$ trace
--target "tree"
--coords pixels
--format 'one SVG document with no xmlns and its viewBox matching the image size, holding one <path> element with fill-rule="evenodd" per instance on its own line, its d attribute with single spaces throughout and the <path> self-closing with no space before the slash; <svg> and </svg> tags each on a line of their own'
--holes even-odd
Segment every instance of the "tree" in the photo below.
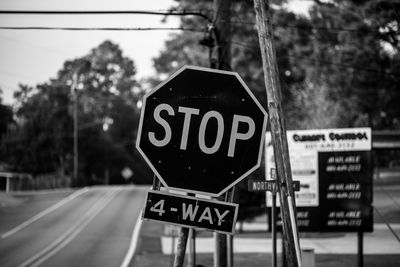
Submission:
<svg viewBox="0 0 400 267">
<path fill-rule="evenodd" d="M 400 62 L 398 41 L 400 37 L 398 29 L 399 21 L 398 13 L 400 9 L 399 2 L 388 0 L 380 1 L 347 1 L 317 2 L 311 10 L 309 20 L 312 31 L 309 39 L 304 45 L 312 48 L 299 53 L 294 50 L 296 57 L 302 58 L 303 67 L 307 74 L 306 85 L 313 90 L 324 90 L 329 102 L 337 103 L 335 109 L 342 108 L 340 112 L 348 115 L 328 118 L 331 122 L 330 127 L 340 127 L 369 126 L 375 129 L 382 129 L 399 128 L 399 119 L 400 113 L 394 103 L 399 103 L 399 84 L 400 76 L 398 71 Z M 301 113 L 309 109 L 311 114 L 318 114 L 324 106 L 312 106 L 305 106 Z M 313 117 L 302 117 L 306 120 L 313 121 Z"/>
<path fill-rule="evenodd" d="M 130 167 L 139 176 L 136 180 L 140 182 L 151 180 L 151 176 L 144 163 L 136 153 L 134 147 L 140 110 L 138 104 L 142 93 L 141 88 L 135 78 L 136 69 L 132 60 L 123 56 L 122 52 L 118 46 L 109 41 L 105 41 L 97 47 L 91 50 L 86 56 L 65 62 L 63 67 L 58 73 L 56 78 L 35 87 L 20 86 L 20 90 L 16 92 L 18 127 L 5 139 L 5 148 L 11 164 L 16 170 L 33 173 L 56 172 L 70 174 L 72 169 L 73 117 L 73 87 L 77 87 L 78 117 L 79 165 L 80 178 L 76 185 L 83 185 L 104 182 L 104 177 L 110 174 L 111 183 L 124 183 L 120 173 L 123 167 Z"/>
<path fill-rule="evenodd" d="M 50 91 L 48 84 L 40 85 L 35 88 L 23 85 L 20 85 L 20 89 L 15 95 L 19 108 L 16 113 L 16 126 L 9 130 L 3 140 L 3 150 L 6 155 L 7 162 L 12 166 L 14 171 L 25 172 L 29 172 L 35 174 L 55 171 L 59 166 L 62 170 L 64 161 L 63 152 L 66 148 L 66 144 L 62 140 L 65 134 L 65 128 L 68 124 L 64 114 L 67 110 L 67 106 L 63 104 L 68 100 L 65 95 L 61 94 L 59 88 Z M 36 94 L 35 89 L 38 91 Z"/>
<path fill-rule="evenodd" d="M 12 109 L 11 107 L 2 103 L 2 91 L 0 87 L 0 144 L 1 142 L 2 136 L 5 134 L 10 124 L 14 122 L 13 118 L 13 114 Z"/>
<path fill-rule="evenodd" d="M 5 167 L 2 165 L 6 163 L 2 161 L 6 158 L 3 152 L 2 145 L 3 136 L 5 136 L 9 128 L 15 123 L 13 117 L 13 112 L 11 106 L 6 105 L 2 103 L 2 91 L 0 87 L 0 170 Z"/>
</svg>

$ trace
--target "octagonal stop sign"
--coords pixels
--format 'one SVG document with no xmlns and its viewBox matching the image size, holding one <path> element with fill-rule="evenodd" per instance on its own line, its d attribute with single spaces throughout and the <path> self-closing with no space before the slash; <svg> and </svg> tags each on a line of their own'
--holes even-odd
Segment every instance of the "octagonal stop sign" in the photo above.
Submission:
<svg viewBox="0 0 400 267">
<path fill-rule="evenodd" d="M 260 166 L 267 114 L 237 73 L 190 66 L 185 66 L 144 96 L 136 146 L 141 154 L 165 187 L 193 193 L 199 193 L 212 196 L 219 196 Z"/>
</svg>

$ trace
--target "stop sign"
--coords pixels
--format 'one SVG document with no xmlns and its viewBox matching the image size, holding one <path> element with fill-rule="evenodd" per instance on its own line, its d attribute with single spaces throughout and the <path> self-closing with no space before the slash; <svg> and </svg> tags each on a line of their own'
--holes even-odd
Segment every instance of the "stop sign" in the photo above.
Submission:
<svg viewBox="0 0 400 267">
<path fill-rule="evenodd" d="M 190 66 L 185 66 L 144 96 L 136 146 L 141 154 L 165 187 L 193 193 L 199 193 L 212 196 L 219 196 L 240 181 L 257 168 L 260 164 L 265 131 L 267 114 L 237 73 Z"/>
</svg>

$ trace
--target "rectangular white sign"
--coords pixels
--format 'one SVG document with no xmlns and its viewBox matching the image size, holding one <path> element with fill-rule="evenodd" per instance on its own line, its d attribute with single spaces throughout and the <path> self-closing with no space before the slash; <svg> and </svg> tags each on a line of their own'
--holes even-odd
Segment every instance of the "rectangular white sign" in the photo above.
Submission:
<svg viewBox="0 0 400 267">
<path fill-rule="evenodd" d="M 371 128 L 342 128 L 340 129 L 297 130 L 287 131 L 287 139 L 293 180 L 299 180 L 301 184 L 300 191 L 295 193 L 296 199 L 296 205 L 299 207 L 317 207 L 319 203 L 318 164 L 318 152 L 351 151 L 370 151 L 372 147 L 371 136 Z M 271 133 L 267 131 L 265 142 L 265 155 L 266 177 L 267 181 L 271 179 L 271 168 L 275 168 L 275 164 Z M 271 194 L 267 194 L 267 206 L 271 206 Z"/>
</svg>

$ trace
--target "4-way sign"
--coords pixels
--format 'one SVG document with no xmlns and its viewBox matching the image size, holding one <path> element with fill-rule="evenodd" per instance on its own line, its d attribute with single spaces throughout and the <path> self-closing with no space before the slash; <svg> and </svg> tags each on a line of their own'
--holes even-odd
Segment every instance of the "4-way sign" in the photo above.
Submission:
<svg viewBox="0 0 400 267">
<path fill-rule="evenodd" d="M 219 196 L 240 181 L 257 168 L 260 164 L 266 125 L 266 112 L 237 73 L 191 66 L 185 66 L 144 96 L 136 145 L 138 150 L 160 180 L 164 187 L 192 193 L 198 193 L 213 196 Z"/>
<path fill-rule="evenodd" d="M 228 234 L 233 234 L 238 211 L 238 204 L 222 202 L 221 201 L 201 199 L 193 197 L 176 195 L 165 192 L 157 191 L 149 191 L 147 195 L 145 208 L 143 212 L 143 218 L 150 220 L 162 222 L 193 228 L 201 228 L 223 233 Z"/>
</svg>

